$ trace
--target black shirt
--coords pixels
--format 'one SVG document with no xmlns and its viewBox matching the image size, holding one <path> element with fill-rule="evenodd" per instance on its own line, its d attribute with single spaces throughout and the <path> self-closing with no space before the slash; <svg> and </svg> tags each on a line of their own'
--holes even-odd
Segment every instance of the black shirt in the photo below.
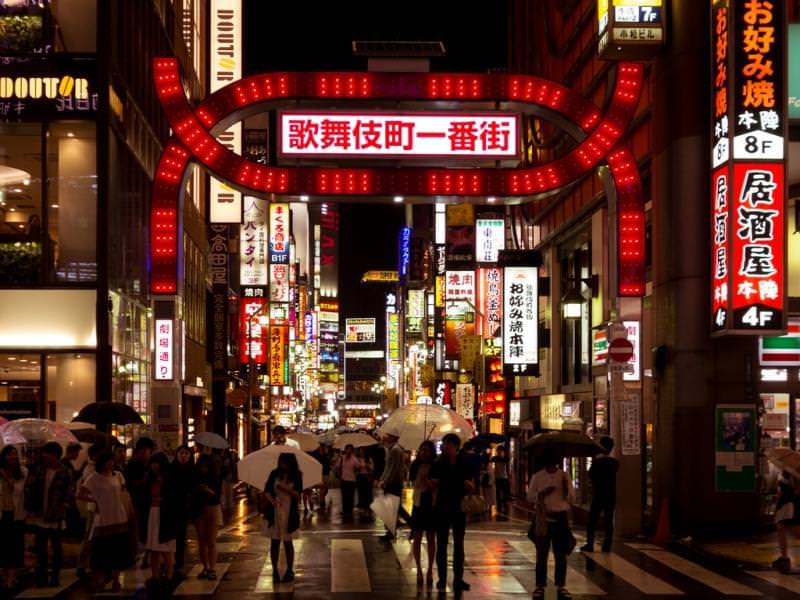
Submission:
<svg viewBox="0 0 800 600">
<path fill-rule="evenodd" d="M 615 502 L 616 498 L 616 477 L 619 467 L 619 461 L 613 457 L 607 456 L 603 456 L 594 460 L 589 471 L 589 476 L 592 482 L 593 488 L 593 501 L 598 502 Z"/>
<path fill-rule="evenodd" d="M 428 479 L 439 482 L 436 493 L 436 509 L 440 512 L 461 512 L 461 501 L 465 494 L 465 483 L 470 477 L 469 467 L 460 455 L 452 465 L 447 458 L 443 456 L 434 462 Z"/>
</svg>

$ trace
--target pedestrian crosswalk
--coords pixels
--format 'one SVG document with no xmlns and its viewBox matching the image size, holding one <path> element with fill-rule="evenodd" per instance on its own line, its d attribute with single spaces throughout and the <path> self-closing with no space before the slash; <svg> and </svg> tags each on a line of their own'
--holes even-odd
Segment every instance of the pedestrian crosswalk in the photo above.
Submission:
<svg viewBox="0 0 800 600">
<path fill-rule="evenodd" d="M 174 596 L 222 599 L 231 596 L 310 594 L 321 596 L 349 597 L 355 594 L 368 594 L 373 598 L 411 598 L 418 595 L 416 567 L 412 543 L 406 536 L 400 536 L 392 543 L 381 542 L 376 531 L 355 529 L 306 530 L 295 543 L 295 582 L 273 582 L 268 540 L 257 534 L 246 534 L 240 537 L 228 533 L 219 543 L 223 556 L 217 566 L 217 580 L 198 579 L 201 566 L 195 565 L 174 592 Z M 568 558 L 567 587 L 575 597 L 603 600 L 648 598 L 654 595 L 681 598 L 797 598 L 800 593 L 800 578 L 771 571 L 738 570 L 649 544 L 616 544 L 613 552 L 575 553 Z M 528 598 L 534 589 L 535 545 L 519 531 L 508 531 L 505 536 L 477 528 L 468 532 L 465 542 L 465 580 L 471 584 L 471 590 L 466 596 L 493 598 Z M 149 570 L 137 568 L 122 572 L 120 592 L 107 590 L 95 596 L 113 598 L 138 596 L 150 576 Z M 63 571 L 59 588 L 32 588 L 15 596 L 20 600 L 45 600 L 63 595 L 77 584 L 73 574 Z M 548 567 L 548 599 L 556 597 L 552 579 L 554 568 L 552 555 Z M 427 575 L 427 543 L 423 540 L 421 560 L 423 575 Z M 279 573 L 284 574 L 286 566 L 282 546 Z M 452 572 L 450 568 L 447 593 L 452 594 Z M 435 563 L 433 569 L 434 582 L 439 578 Z M 447 554 L 452 562 L 452 543 Z"/>
</svg>

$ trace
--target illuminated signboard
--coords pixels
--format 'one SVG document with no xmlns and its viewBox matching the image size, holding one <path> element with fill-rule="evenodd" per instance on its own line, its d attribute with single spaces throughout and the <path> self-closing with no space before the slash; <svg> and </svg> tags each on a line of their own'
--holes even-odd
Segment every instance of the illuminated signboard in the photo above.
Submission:
<svg viewBox="0 0 800 600">
<path fill-rule="evenodd" d="M 370 157 L 374 158 L 423 157 L 467 158 L 517 158 L 519 143 L 518 116 L 514 113 L 436 113 L 366 112 L 358 114 L 339 112 L 304 112 L 284 111 L 279 114 L 279 154 L 284 157 Z"/>
<path fill-rule="evenodd" d="M 210 12 L 209 91 L 214 92 L 241 78 L 243 61 L 242 42 L 242 0 L 211 0 Z M 242 219 L 242 193 L 211 176 L 210 181 L 210 211 L 209 220 L 213 223 L 240 223 Z M 217 136 L 217 140 L 227 149 L 237 154 L 242 152 L 242 124 L 240 120 Z"/>
<path fill-rule="evenodd" d="M 266 364 L 267 360 L 266 344 L 267 340 L 267 317 L 262 309 L 267 301 L 262 297 L 242 297 L 240 301 L 239 323 L 240 327 L 240 362 L 245 364 L 251 361 L 257 364 Z M 248 352 L 248 345 L 251 350 Z"/>
<path fill-rule="evenodd" d="M 789 111 L 789 118 L 796 119 L 800 119 L 800 24 L 796 23 L 789 24 L 788 42 L 789 46 L 788 55 L 788 89 Z"/>
<path fill-rule="evenodd" d="M 594 331 L 593 342 L 592 366 L 606 364 L 608 359 L 608 332 L 604 329 Z"/>
<path fill-rule="evenodd" d="M 466 300 L 474 304 L 475 294 L 475 272 L 471 270 L 469 271 L 447 271 L 445 277 L 445 295 L 446 301 L 457 300 Z"/>
<path fill-rule="evenodd" d="M 287 355 L 288 345 L 288 326 L 280 325 L 272 325 L 269 329 L 269 380 L 271 386 L 281 386 L 288 385 L 288 359 Z"/>
<path fill-rule="evenodd" d="M 406 282 L 408 275 L 410 259 L 410 246 L 412 229 L 406 226 L 400 229 L 398 237 L 398 278 L 400 283 L 403 284 Z"/>
<path fill-rule="evenodd" d="M 503 293 L 503 363 L 507 372 L 517 375 L 533 374 L 538 367 L 538 269 L 534 267 L 513 267 L 507 266 L 504 270 Z"/>
<path fill-rule="evenodd" d="M 157 319 L 155 322 L 155 342 L 156 346 L 155 351 L 155 380 L 167 381 L 173 379 L 173 321 L 169 319 Z"/>
<path fill-rule="evenodd" d="M 289 261 L 290 247 L 290 212 L 288 204 L 280 203 L 271 203 L 269 206 L 269 262 L 273 264 L 284 264 Z"/>
<path fill-rule="evenodd" d="M 362 277 L 362 283 L 370 283 L 374 282 L 379 283 L 398 283 L 398 271 L 367 271 Z"/>
<path fill-rule="evenodd" d="M 782 332 L 785 326 L 786 307 L 785 164 L 787 92 L 785 82 L 786 48 L 786 8 L 784 0 L 717 0 L 711 5 L 713 71 L 712 123 L 711 228 L 712 331 L 720 334 Z"/>
<path fill-rule="evenodd" d="M 290 298 L 289 271 L 289 265 L 285 264 L 269 264 L 270 282 L 270 300 L 273 302 L 289 302 Z"/>
<path fill-rule="evenodd" d="M 503 219 L 477 219 L 475 229 L 476 248 L 475 259 L 477 263 L 496 263 L 498 259 L 498 253 L 505 248 L 505 223 Z"/>
<path fill-rule="evenodd" d="M 268 277 L 266 248 L 267 244 L 267 204 L 265 200 L 247 196 L 245 202 L 244 222 L 240 227 L 240 283 L 244 286 L 266 286 Z"/>
<path fill-rule="evenodd" d="M 478 299 L 479 309 L 482 314 L 481 323 L 481 332 L 484 338 L 500 337 L 502 322 L 502 310 L 503 270 L 497 266 L 491 268 L 482 268 L 478 270 Z"/>
<path fill-rule="evenodd" d="M 27 57 L 24 62 L 16 61 L 4 65 L 0 82 L 0 121 L 92 116 L 98 110 L 97 73 L 97 62 L 93 59 L 73 59 L 65 60 L 55 57 L 40 57 Z"/>
<path fill-rule="evenodd" d="M 425 291 L 417 289 L 409 289 L 407 295 L 406 318 L 406 332 L 410 334 L 420 334 L 422 331 L 422 325 L 425 315 Z"/>
<path fill-rule="evenodd" d="M 762 367 L 795 367 L 800 366 L 800 319 L 789 319 L 787 335 L 781 336 L 763 337 L 759 338 L 759 362 Z"/>
<path fill-rule="evenodd" d="M 624 381 L 639 381 L 640 377 L 640 322 L 638 321 L 623 321 L 623 324 L 626 329 L 627 339 L 633 346 L 633 355 L 626 365 L 626 370 L 622 372 Z"/>
<path fill-rule="evenodd" d="M 601 57 L 609 59 L 620 59 L 643 58 L 651 56 L 661 47 L 665 39 L 665 17 L 664 0 L 597 0 L 598 34 L 598 50 Z"/>
<path fill-rule="evenodd" d="M 399 332 L 399 319 L 398 314 L 393 312 L 394 313 L 387 313 L 387 344 L 388 348 L 387 355 L 390 361 L 400 361 Z"/>
<path fill-rule="evenodd" d="M 350 318 L 346 320 L 346 343 L 375 343 L 376 320 L 373 318 Z"/>
</svg>

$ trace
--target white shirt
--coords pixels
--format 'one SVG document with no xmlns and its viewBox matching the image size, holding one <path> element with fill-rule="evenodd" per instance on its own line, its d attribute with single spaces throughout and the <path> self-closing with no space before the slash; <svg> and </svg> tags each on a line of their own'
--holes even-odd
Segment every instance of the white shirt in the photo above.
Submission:
<svg viewBox="0 0 800 600">
<path fill-rule="evenodd" d="M 552 473 L 548 472 L 546 468 L 543 468 L 534 475 L 530 482 L 527 492 L 527 500 L 535 504 L 539 502 L 539 493 L 551 486 L 555 489 L 551 493 L 544 497 L 543 501 L 546 512 L 559 512 L 568 511 L 574 499 L 574 488 L 572 482 L 565 472 L 559 469 Z M 564 493 L 565 483 L 567 494 Z"/>
<path fill-rule="evenodd" d="M 98 527 L 127 523 L 128 517 L 124 506 L 121 501 L 121 493 L 125 482 L 121 473 L 115 471 L 110 477 L 94 472 L 81 484 L 87 488 L 96 502 L 97 509 L 93 523 L 92 537 L 94 537 L 94 530 Z"/>
<path fill-rule="evenodd" d="M 300 449 L 300 444 L 296 440 L 289 438 L 287 438 L 285 444 L 282 445 L 298 449 Z M 274 442 L 273 442 L 269 445 L 281 445 Z"/>
</svg>

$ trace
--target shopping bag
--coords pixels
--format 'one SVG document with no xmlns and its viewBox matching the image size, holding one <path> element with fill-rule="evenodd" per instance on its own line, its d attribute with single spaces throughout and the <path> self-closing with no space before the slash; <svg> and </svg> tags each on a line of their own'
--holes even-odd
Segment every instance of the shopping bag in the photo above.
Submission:
<svg viewBox="0 0 800 600">
<path fill-rule="evenodd" d="M 390 494 L 382 494 L 375 497 L 370 507 L 377 517 L 381 519 L 389 531 L 394 535 L 396 530 L 398 513 L 400 502 L 400 497 Z"/>
</svg>

